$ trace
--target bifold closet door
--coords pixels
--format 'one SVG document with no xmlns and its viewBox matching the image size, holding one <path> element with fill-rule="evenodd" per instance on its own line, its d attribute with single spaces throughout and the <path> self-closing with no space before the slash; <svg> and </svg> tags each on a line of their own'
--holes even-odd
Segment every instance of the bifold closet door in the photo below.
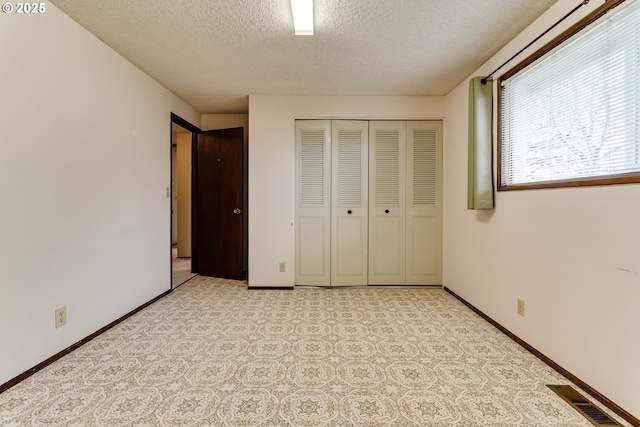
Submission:
<svg viewBox="0 0 640 427">
<path fill-rule="evenodd" d="M 442 197 L 441 182 L 442 170 L 441 151 L 442 125 L 441 121 L 370 121 L 370 181 L 369 284 L 395 284 L 418 285 L 441 284 L 441 225 Z"/>
<path fill-rule="evenodd" d="M 370 139 L 369 144 L 369 198 L 370 202 L 369 217 L 369 284 L 378 284 L 401 285 L 405 284 L 405 192 L 406 182 L 405 159 L 406 121 L 371 121 L 369 128 Z"/>
<path fill-rule="evenodd" d="M 296 285 L 339 286 L 377 284 L 420 285 L 441 284 L 442 220 L 442 121 L 395 121 L 297 120 L 296 125 L 296 238 Z"/>
<path fill-rule="evenodd" d="M 332 122 L 332 139 L 331 143 L 332 159 L 332 176 L 331 251 L 331 286 L 351 286 L 367 284 L 368 218 L 368 121 L 337 120 Z"/>
<path fill-rule="evenodd" d="M 328 286 L 331 284 L 330 264 L 331 260 L 331 126 L 331 120 L 297 120 L 296 125 L 296 195 L 295 199 L 296 207 L 296 250 L 296 285 Z"/>
<path fill-rule="evenodd" d="M 442 284 L 442 230 L 442 121 L 407 121 L 407 197 L 406 210 L 406 284 L 411 285 Z"/>
</svg>

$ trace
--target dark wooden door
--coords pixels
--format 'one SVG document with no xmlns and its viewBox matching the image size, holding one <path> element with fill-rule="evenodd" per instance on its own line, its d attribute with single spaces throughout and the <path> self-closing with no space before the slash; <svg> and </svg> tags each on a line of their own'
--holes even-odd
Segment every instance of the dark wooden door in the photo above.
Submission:
<svg viewBox="0 0 640 427">
<path fill-rule="evenodd" d="M 193 198 L 194 207 L 193 245 L 194 251 L 192 270 L 201 275 L 234 279 L 244 278 L 243 263 L 243 179 L 243 128 L 232 128 L 199 133 L 194 151 L 193 172 Z"/>
</svg>

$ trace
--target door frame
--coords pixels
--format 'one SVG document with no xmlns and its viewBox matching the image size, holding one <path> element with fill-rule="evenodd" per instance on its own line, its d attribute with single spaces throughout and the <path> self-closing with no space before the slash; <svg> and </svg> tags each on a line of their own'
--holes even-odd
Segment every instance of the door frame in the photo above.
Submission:
<svg viewBox="0 0 640 427">
<path fill-rule="evenodd" d="M 173 143 L 173 123 L 191 132 L 191 142 L 192 162 L 195 155 L 195 143 L 198 133 L 202 131 L 196 126 L 172 112 L 171 111 L 170 120 L 170 136 L 169 140 L 170 158 L 169 173 L 170 177 L 169 182 L 171 182 L 172 171 L 173 167 L 173 157 L 171 154 Z M 172 277 L 172 271 L 173 267 L 171 250 L 172 246 L 173 224 L 172 216 L 171 214 L 169 219 L 170 225 L 170 231 L 169 238 L 170 242 L 169 247 L 169 276 L 170 290 L 173 290 Z M 192 266 L 197 256 L 194 245 L 195 232 L 197 225 L 195 222 L 193 207 L 193 205 L 191 214 L 192 218 L 191 225 L 191 244 L 192 248 L 191 252 L 192 258 Z M 173 201 L 174 196 L 173 191 L 173 185 L 169 185 L 170 202 Z M 191 174 L 192 188 L 193 193 L 194 175 L 193 170 Z M 172 202 L 169 206 L 170 213 L 172 208 Z"/>
</svg>

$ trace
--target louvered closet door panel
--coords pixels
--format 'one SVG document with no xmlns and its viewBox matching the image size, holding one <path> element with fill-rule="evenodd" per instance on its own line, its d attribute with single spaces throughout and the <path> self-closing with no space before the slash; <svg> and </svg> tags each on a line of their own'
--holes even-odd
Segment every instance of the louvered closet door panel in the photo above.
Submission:
<svg viewBox="0 0 640 427">
<path fill-rule="evenodd" d="M 331 170 L 331 122 L 327 120 L 297 120 L 296 125 L 296 215 L 296 285 L 330 286 L 330 248 L 331 226 L 330 222 L 331 214 L 330 196 Z"/>
<path fill-rule="evenodd" d="M 407 125 L 407 230 L 406 284 L 441 284 L 442 232 L 442 121 L 409 121 Z"/>
<path fill-rule="evenodd" d="M 354 121 L 338 120 L 332 122 L 332 218 L 331 251 L 331 286 L 367 285 L 367 256 L 368 208 L 367 179 L 368 123 L 364 121 Z"/>
<path fill-rule="evenodd" d="M 406 123 L 402 121 L 371 121 L 369 128 L 369 174 L 369 196 L 370 200 L 369 213 L 369 284 L 405 284 L 405 156 Z"/>
</svg>

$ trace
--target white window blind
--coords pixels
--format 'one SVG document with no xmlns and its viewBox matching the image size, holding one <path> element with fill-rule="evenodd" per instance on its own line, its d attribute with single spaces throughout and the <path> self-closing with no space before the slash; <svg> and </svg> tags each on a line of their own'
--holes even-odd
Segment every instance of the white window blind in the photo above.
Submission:
<svg viewBox="0 0 640 427">
<path fill-rule="evenodd" d="M 640 1 L 628 0 L 531 64 L 501 82 L 501 187 L 547 182 L 621 177 L 640 174 Z"/>
</svg>

